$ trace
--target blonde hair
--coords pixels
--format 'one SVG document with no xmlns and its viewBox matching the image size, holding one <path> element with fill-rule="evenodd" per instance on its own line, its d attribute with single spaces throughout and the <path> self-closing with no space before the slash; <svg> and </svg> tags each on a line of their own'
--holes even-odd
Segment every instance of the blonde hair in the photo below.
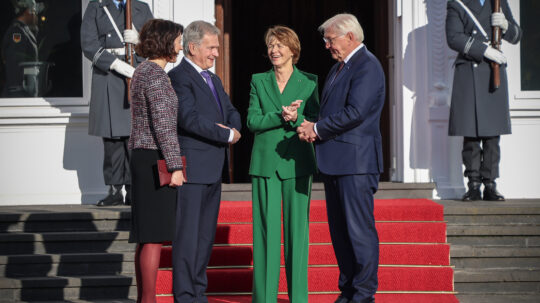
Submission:
<svg viewBox="0 0 540 303">
<path fill-rule="evenodd" d="M 276 25 L 268 29 L 265 34 L 265 42 L 268 46 L 273 38 L 278 40 L 289 48 L 293 54 L 293 64 L 295 64 L 299 61 L 301 48 L 300 42 L 298 37 L 296 33 L 291 29 L 285 26 L 280 25 Z"/>
</svg>

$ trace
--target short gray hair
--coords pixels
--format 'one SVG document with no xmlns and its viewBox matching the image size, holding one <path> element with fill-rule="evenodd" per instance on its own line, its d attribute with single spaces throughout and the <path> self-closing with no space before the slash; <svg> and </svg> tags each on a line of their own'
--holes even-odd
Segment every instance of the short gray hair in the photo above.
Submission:
<svg viewBox="0 0 540 303">
<path fill-rule="evenodd" d="M 219 35 L 220 31 L 217 27 L 212 24 L 201 20 L 197 20 L 199 21 L 194 21 L 189 24 L 184 30 L 183 35 L 183 39 L 182 43 L 184 56 L 189 54 L 189 43 L 200 44 L 205 34 L 212 35 Z"/>
<path fill-rule="evenodd" d="M 333 28 L 338 34 L 343 35 L 347 34 L 350 31 L 359 42 L 363 42 L 364 38 L 363 30 L 355 15 L 345 13 L 336 15 L 324 22 L 318 29 L 323 35 L 328 28 Z"/>
</svg>

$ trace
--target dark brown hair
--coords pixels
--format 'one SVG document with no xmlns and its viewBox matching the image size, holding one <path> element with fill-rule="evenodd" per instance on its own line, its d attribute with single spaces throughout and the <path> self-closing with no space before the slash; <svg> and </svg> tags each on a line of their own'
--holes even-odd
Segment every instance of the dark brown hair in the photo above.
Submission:
<svg viewBox="0 0 540 303">
<path fill-rule="evenodd" d="M 171 58 L 175 56 L 176 52 L 174 46 L 174 40 L 183 33 L 183 26 L 172 21 L 160 19 L 151 19 L 145 23 L 140 32 L 139 37 L 140 42 L 135 46 L 135 50 L 138 55 L 149 59 L 164 58 Z"/>
<path fill-rule="evenodd" d="M 296 33 L 291 29 L 285 26 L 277 25 L 268 29 L 265 35 L 265 41 L 267 45 L 270 44 L 272 37 L 278 40 L 290 49 L 293 54 L 293 64 L 296 64 L 298 62 L 300 55 L 301 47 L 299 39 Z"/>
</svg>

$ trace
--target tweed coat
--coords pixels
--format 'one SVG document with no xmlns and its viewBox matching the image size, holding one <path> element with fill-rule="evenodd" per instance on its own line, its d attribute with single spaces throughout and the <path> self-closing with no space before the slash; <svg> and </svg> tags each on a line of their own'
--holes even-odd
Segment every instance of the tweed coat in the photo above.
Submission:
<svg viewBox="0 0 540 303">
<path fill-rule="evenodd" d="M 275 175 L 276 170 L 282 179 L 286 179 L 314 174 L 317 170 L 313 145 L 299 140 L 296 129 L 305 119 L 313 122 L 317 120 L 319 109 L 319 104 L 317 76 L 298 70 L 295 66 L 290 78 L 282 93 L 280 93 L 273 70 L 263 73 L 252 75 L 250 99 L 247 120 L 247 126 L 255 135 L 249 173 L 253 176 L 270 177 Z M 282 106 L 287 106 L 296 100 L 303 100 L 298 110 L 298 116 L 296 122 L 286 121 L 281 117 Z"/>
<path fill-rule="evenodd" d="M 126 86 L 125 77 L 115 72 L 110 70 L 110 66 L 116 58 L 124 60 L 124 56 L 116 56 L 104 50 L 108 48 L 120 48 L 124 46 L 105 12 L 104 7 L 107 7 L 121 34 L 125 28 L 125 14 L 117 9 L 112 0 L 94 0 L 89 3 L 83 17 L 81 28 L 81 46 L 85 57 L 92 61 L 92 81 L 89 120 L 89 134 L 106 138 L 114 138 L 130 135 L 130 113 L 129 104 L 126 97 Z M 146 3 L 135 0 L 132 4 L 132 20 L 136 30 L 140 31 L 145 22 L 153 18 L 151 11 Z M 135 56 L 135 65 L 143 61 L 141 57 Z"/>
<path fill-rule="evenodd" d="M 145 61 L 138 66 L 134 73 L 130 89 L 131 97 L 131 108 L 132 120 L 131 135 L 129 139 L 129 149 L 141 149 L 159 150 L 163 156 L 167 165 L 168 172 L 182 169 L 181 154 L 177 133 L 177 122 L 178 100 L 169 78 L 165 71 L 158 65 L 151 61 Z"/>
<path fill-rule="evenodd" d="M 483 55 L 487 47 L 486 40 L 471 18 L 457 2 L 450 0 L 447 5 L 446 30 L 447 41 L 450 48 L 458 52 L 454 65 L 455 67 L 448 132 L 450 136 L 485 137 L 512 133 L 509 114 L 508 87 L 506 69 L 506 64 L 500 66 L 500 74 L 501 84 L 497 90 L 492 87 L 490 62 Z M 491 1 L 486 0 L 482 7 L 478 0 L 462 0 L 476 17 L 491 40 L 491 18 L 492 10 Z M 502 38 L 512 44 L 518 43 L 521 37 L 521 30 L 515 21 L 510 10 L 507 0 L 501 0 L 501 8 L 509 24 L 508 29 Z"/>
</svg>

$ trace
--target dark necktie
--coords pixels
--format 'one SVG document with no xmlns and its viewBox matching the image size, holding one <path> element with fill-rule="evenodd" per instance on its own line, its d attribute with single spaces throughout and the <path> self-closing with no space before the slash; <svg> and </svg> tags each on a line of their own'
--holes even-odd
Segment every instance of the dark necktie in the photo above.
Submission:
<svg viewBox="0 0 540 303">
<path fill-rule="evenodd" d="M 340 72 L 343 68 L 345 64 L 343 61 L 342 61 L 339 66 L 335 74 L 334 73 L 334 77 L 332 79 L 331 84 L 333 84 L 333 83 L 339 74 Z"/>
<path fill-rule="evenodd" d="M 118 5 L 118 8 L 120 12 L 124 11 L 125 7 L 125 3 L 122 1 L 120 1 Z"/>
<path fill-rule="evenodd" d="M 202 71 L 201 74 L 203 76 L 212 92 L 215 98 L 215 100 L 221 112 L 223 113 L 223 112 L 220 100 L 216 90 L 212 81 L 211 76 L 209 72 L 205 70 L 206 71 Z"/>
</svg>

